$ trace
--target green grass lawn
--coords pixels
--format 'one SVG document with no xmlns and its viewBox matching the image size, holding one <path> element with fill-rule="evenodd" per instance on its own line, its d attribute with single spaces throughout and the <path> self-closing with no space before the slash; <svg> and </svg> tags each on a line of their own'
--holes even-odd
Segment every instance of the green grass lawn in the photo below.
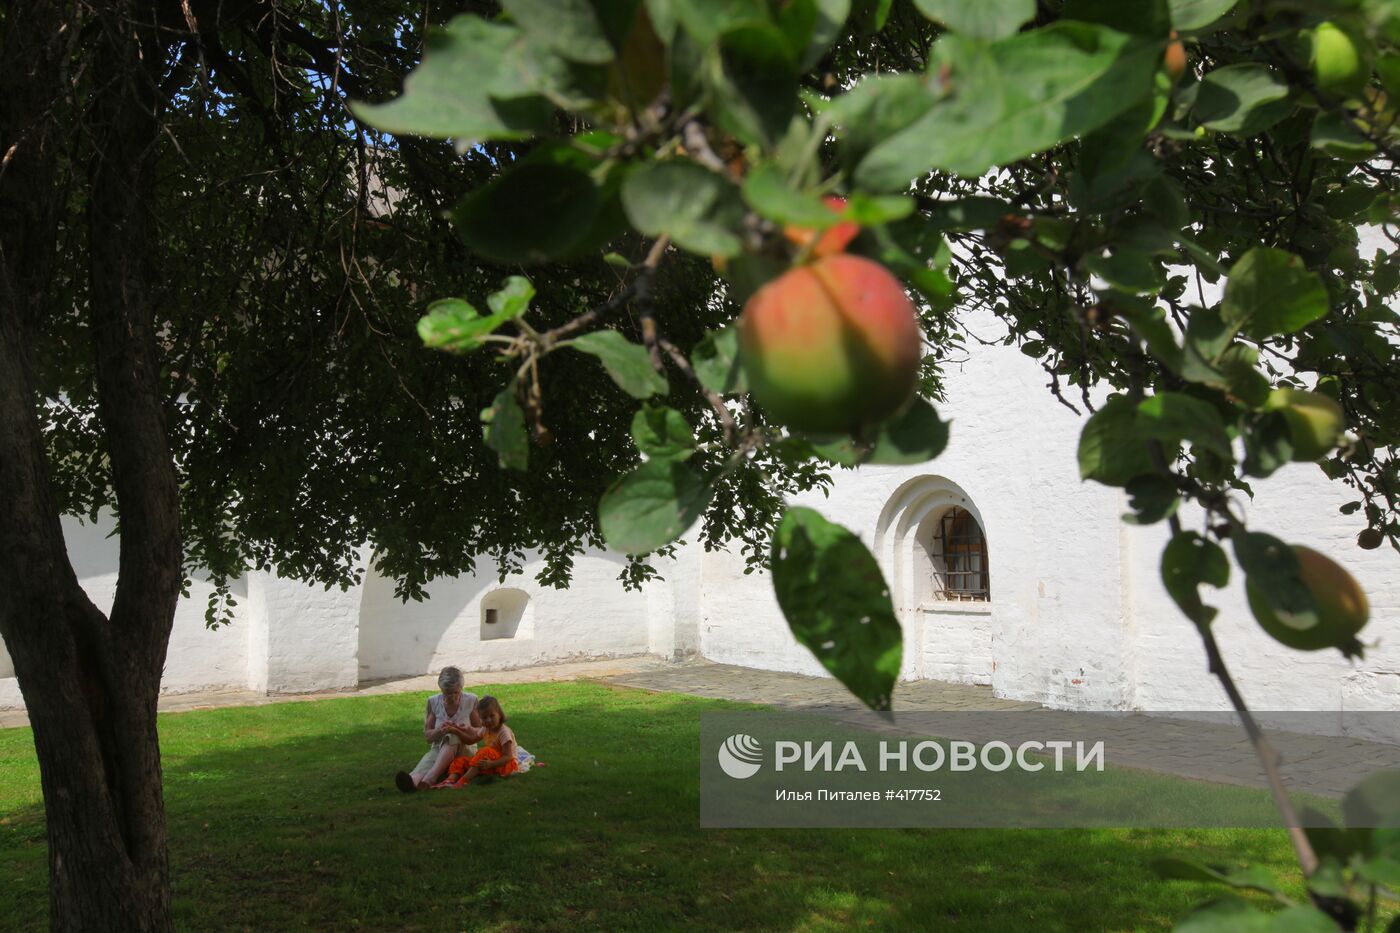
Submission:
<svg viewBox="0 0 1400 933">
<path fill-rule="evenodd" d="M 1152 857 L 1185 853 L 1224 864 L 1262 864 L 1302 893 L 1284 833 L 1270 830 L 706 830 L 698 827 L 698 721 L 701 710 L 743 707 L 712 700 L 569 683 L 493 687 L 523 744 L 549 766 L 481 788 L 402 795 L 392 787 L 392 773 L 418 758 L 424 693 L 340 699 L 164 715 L 161 720 L 176 918 L 181 929 L 258 931 L 356 929 L 502 931 L 548 929 L 822 929 L 1085 930 L 1163 929 L 1217 891 L 1197 883 L 1158 881 L 1148 867 Z M 38 772 L 28 728 L 0 730 L 0 928 L 42 928 L 47 917 L 46 850 Z"/>
</svg>

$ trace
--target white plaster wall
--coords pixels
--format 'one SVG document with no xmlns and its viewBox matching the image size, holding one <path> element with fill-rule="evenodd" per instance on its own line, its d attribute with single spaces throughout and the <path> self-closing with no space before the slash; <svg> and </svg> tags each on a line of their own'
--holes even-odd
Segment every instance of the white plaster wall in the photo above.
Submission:
<svg viewBox="0 0 1400 933">
<path fill-rule="evenodd" d="M 692 541 L 680 545 L 674 558 L 657 564 L 661 579 L 648 584 L 646 589 L 648 630 L 648 653 L 664 658 L 674 659 L 696 654 L 699 648 L 699 631 L 701 612 L 701 592 L 704 549 L 699 543 Z"/>
<path fill-rule="evenodd" d="M 246 644 L 256 649 L 265 645 L 264 653 L 250 656 L 249 688 L 274 693 L 295 693 L 354 688 L 358 682 L 359 626 L 363 586 L 343 590 L 306 584 L 265 573 L 253 573 L 247 578 L 251 616 Z"/>
<path fill-rule="evenodd" d="M 877 554 L 894 592 L 905 633 L 904 678 L 932 678 L 992 684 L 999 695 L 1071 707 L 1124 706 L 1129 695 L 1118 525 L 1121 508 L 1116 490 L 1079 482 L 1076 455 L 1081 419 L 1055 401 L 1043 387 L 1047 377 L 1014 347 L 974 347 L 968 361 L 950 366 L 943 416 L 952 420 L 949 447 L 932 463 L 908 467 L 865 467 L 855 471 L 837 471 L 829 499 L 816 492 L 798 499 L 858 534 Z M 898 522 L 876 542 L 882 513 L 908 493 L 917 494 L 921 483 L 943 484 L 965 495 L 973 512 L 980 515 L 988 543 L 991 589 L 990 611 L 924 611 L 911 604 L 911 587 L 895 549 L 913 544 L 902 539 Z M 792 638 L 771 593 L 767 575 L 740 576 L 741 562 L 734 555 L 708 554 L 703 572 L 701 653 L 716 661 L 804 673 L 822 672 L 815 659 Z M 984 340 L 996 338 L 999 326 L 985 315 L 971 325 Z"/>
<path fill-rule="evenodd" d="M 236 584 L 233 595 L 238 602 L 234 624 L 211 630 L 205 626 L 204 611 L 213 589 L 206 581 L 197 577 L 192 584 L 189 598 L 181 599 L 177 607 L 162 682 L 162 693 L 178 693 L 215 688 L 242 688 L 248 679 L 246 636 L 242 629 L 247 610 L 244 590 Z M 110 536 L 115 526 L 110 516 L 102 516 L 96 524 L 84 523 L 72 518 L 63 518 L 62 527 L 70 558 L 82 586 L 97 607 L 104 612 L 109 611 L 115 595 L 119 550 L 118 537 Z M 20 708 L 24 705 L 12 670 L 0 667 L 0 703 L 0 708 Z"/>
<path fill-rule="evenodd" d="M 1228 709 L 1224 694 L 1206 671 L 1200 640 L 1161 587 L 1158 565 L 1168 526 L 1141 528 L 1120 521 L 1127 505 L 1120 491 L 1078 479 L 1076 451 L 1083 419 L 1053 399 L 1045 387 L 1048 376 L 1014 348 L 976 347 L 969 360 L 950 369 L 942 414 L 953 420 L 949 448 L 933 462 L 915 467 L 837 471 L 829 499 L 816 494 L 798 499 L 859 534 L 878 555 L 906 632 L 903 677 L 992 684 L 997 695 L 1065 708 Z M 1256 709 L 1339 711 L 1339 728 L 1346 728 L 1345 710 L 1400 710 L 1400 578 L 1393 550 L 1365 552 L 1353 545 L 1362 523 L 1337 511 L 1352 495 L 1311 464 L 1296 464 L 1253 484 L 1258 498 L 1244 507 L 1251 526 L 1320 550 L 1347 566 L 1369 593 L 1373 618 L 1362 638 L 1370 645 L 1365 661 L 1348 662 L 1334 651 L 1299 654 L 1275 643 L 1252 621 L 1238 577 L 1214 602 L 1223 610 L 1215 628 L 1242 688 Z M 737 555 L 705 554 L 702 578 L 701 654 L 714 661 L 818 675 L 823 669 L 788 631 L 765 574 L 744 575 Z M 959 611 L 944 603 L 932 612 L 915 604 L 908 568 L 919 560 L 894 513 L 904 508 L 916 517 L 920 494 L 945 504 L 937 489 L 965 495 L 987 534 L 992 596 L 989 606 Z M 995 325 L 984 318 L 972 326 L 986 340 L 996 337 Z"/>
<path fill-rule="evenodd" d="M 1322 552 L 1347 568 L 1367 592 L 1372 619 L 1359 637 L 1368 646 L 1364 660 L 1346 661 L 1338 651 L 1295 652 L 1275 642 L 1256 623 L 1246 601 L 1242 574 L 1233 566 L 1230 586 L 1222 592 L 1204 588 L 1206 601 L 1222 610 L 1213 625 L 1223 653 L 1243 693 L 1252 706 L 1264 710 L 1400 710 L 1400 559 L 1387 547 L 1367 552 L 1355 547 L 1355 536 L 1365 525 L 1357 516 L 1342 516 L 1337 508 L 1354 497 L 1348 488 L 1328 480 L 1314 464 L 1290 464 L 1266 480 L 1251 481 L 1257 498 L 1240 502 L 1249 527 Z M 1141 580 L 1133 610 L 1137 620 L 1138 704 L 1149 709 L 1229 709 L 1226 696 L 1206 671 L 1205 655 L 1193 627 L 1182 617 L 1161 586 L 1158 565 L 1169 532 L 1164 524 L 1134 531 L 1130 557 L 1135 578 Z M 1182 523 L 1200 531 L 1199 518 L 1187 514 Z"/>
<path fill-rule="evenodd" d="M 234 623 L 212 631 L 205 624 L 205 609 L 214 588 L 197 575 L 191 585 L 189 598 L 181 598 L 177 606 L 162 681 L 162 693 L 183 693 L 212 687 L 237 688 L 245 684 L 247 673 L 246 641 L 238 629 L 246 612 L 243 590 L 236 586 L 233 595 L 240 605 L 236 607 Z M 109 611 L 115 595 L 119 553 L 119 538 L 112 534 L 115 524 L 109 516 L 102 516 L 96 524 L 87 524 L 71 518 L 63 519 L 63 531 L 70 558 L 82 586 L 97 607 L 105 613 Z"/>
<path fill-rule="evenodd" d="M 770 575 L 765 572 L 743 575 L 744 561 L 736 549 L 708 552 L 703 556 L 699 650 L 702 656 L 713 661 L 769 670 L 822 676 L 825 671 L 810 652 L 797 643 L 790 632 L 773 593 Z M 803 503 L 820 509 L 820 502 L 808 501 Z"/>
<path fill-rule="evenodd" d="M 992 684 L 998 695 L 1068 707 L 1104 707 L 1122 704 L 1126 674 L 1117 525 L 1120 511 L 1115 491 L 1079 481 L 1076 454 L 1082 418 L 1049 395 L 1046 373 L 1014 347 L 970 345 L 970 360 L 948 369 L 947 401 L 939 410 L 951 423 L 949 448 L 935 461 L 905 473 L 940 473 L 966 491 L 987 535 L 991 590 Z M 981 621 L 977 616 L 939 613 L 924 616 L 922 677 L 957 674 L 958 652 L 967 638 L 963 623 L 974 631 Z M 986 314 L 969 320 L 970 331 L 985 340 L 994 340 L 1003 332 L 1000 324 Z"/>
<path fill-rule="evenodd" d="M 971 344 L 970 359 L 949 366 L 944 417 L 952 419 L 950 446 L 937 460 L 925 465 L 836 470 L 829 497 L 815 491 L 797 499 L 857 533 L 880 559 L 905 631 L 904 677 L 991 684 L 998 695 L 1070 708 L 1223 709 L 1226 699 L 1207 672 L 1199 639 L 1161 588 L 1158 567 L 1167 525 L 1140 528 L 1120 522 L 1126 508 L 1121 492 L 1078 480 L 1076 450 L 1083 419 L 1049 396 L 1045 374 L 1016 348 Z M 348 688 L 361 680 L 433 672 L 448 664 L 483 670 L 648 653 L 671 659 L 696 652 L 712 660 L 770 670 L 824 674 L 816 659 L 791 636 L 765 573 L 747 574 L 737 552 L 707 552 L 692 542 L 658 565 L 663 579 L 628 593 L 617 579 L 624 558 L 593 550 L 579 557 L 569 590 L 544 589 L 534 582 L 537 560 L 501 584 L 487 562 L 477 574 L 433 583 L 427 602 L 401 604 L 387 581 L 369 569 L 362 587 L 328 591 L 257 573 L 237 583 L 235 622 L 215 632 L 204 628 L 203 611 L 211 588 L 200 580 L 178 607 L 162 688 L 166 693 L 235 686 L 276 693 Z M 1362 638 L 1372 645 L 1364 661 L 1349 663 L 1334 651 L 1302 654 L 1278 646 L 1252 622 L 1239 578 L 1211 601 L 1223 610 L 1215 628 L 1243 690 L 1256 709 L 1338 711 L 1338 728 L 1346 730 L 1346 711 L 1400 708 L 1400 575 L 1390 548 L 1365 553 L 1353 545 L 1361 522 L 1336 511 L 1351 496 L 1310 464 L 1297 464 L 1254 484 L 1257 500 L 1243 503 L 1250 525 L 1328 553 L 1354 573 L 1370 595 L 1373 619 Z M 988 606 L 956 607 L 921 602 L 913 531 L 947 504 L 961 504 L 978 516 L 987 535 L 992 597 Z M 117 547 L 110 520 L 92 526 L 65 519 L 64 530 L 78 576 L 100 609 L 109 607 L 116 581 Z M 527 599 L 514 637 L 483 638 L 482 601 L 503 588 L 517 588 Z M 0 708 L 23 705 L 8 657 L 0 643 Z M 969 325 L 983 339 L 996 339 L 1000 325 L 985 315 Z"/>
<path fill-rule="evenodd" d="M 245 635 L 245 650 L 247 658 L 247 671 L 246 686 L 249 690 L 265 693 L 269 691 L 269 654 L 271 646 L 270 620 L 261 587 L 256 581 L 245 581 L 247 589 L 252 590 L 247 601 L 243 624 Z"/>
<path fill-rule="evenodd" d="M 572 586 L 566 591 L 539 586 L 534 577 L 540 566 L 536 560 L 527 561 L 523 572 L 498 583 L 495 567 L 484 561 L 476 574 L 438 581 L 428 586 L 429 600 L 404 604 L 394 597 L 392 583 L 370 570 L 359 604 L 358 677 L 363 680 L 434 672 L 450 664 L 469 670 L 497 670 L 543 663 L 644 654 L 652 648 L 654 611 L 649 602 L 650 592 L 626 592 L 617 577 L 623 565 L 622 557 L 590 550 L 576 559 Z M 503 586 L 518 589 L 528 594 L 532 625 L 514 638 L 481 639 L 482 598 Z"/>
<path fill-rule="evenodd" d="M 1205 601 L 1221 610 L 1213 625 L 1227 663 L 1245 698 L 1255 709 L 1284 711 L 1337 710 L 1339 728 L 1348 731 L 1345 711 L 1400 710 L 1400 559 L 1388 545 L 1370 552 L 1355 547 L 1355 536 L 1366 525 L 1359 515 L 1342 516 L 1338 507 L 1358 497 L 1348 487 L 1328 479 L 1314 463 L 1289 464 L 1267 479 L 1250 479 L 1256 497 L 1236 497 L 1249 527 L 1318 550 L 1347 567 L 1369 596 L 1371 620 L 1360 637 L 1368 647 L 1364 660 L 1348 661 L 1337 651 L 1295 652 L 1273 641 L 1255 622 L 1246 601 L 1243 576 L 1232 560 L 1230 585 L 1220 593 L 1204 587 Z M 1206 657 L 1198 636 L 1164 591 L 1160 581 L 1160 554 L 1170 534 L 1164 521 L 1148 529 L 1124 526 L 1126 575 L 1133 581 L 1130 597 L 1136 706 L 1159 710 L 1217 710 L 1230 708 L 1223 690 L 1206 671 Z M 1367 227 L 1361 230 L 1362 253 L 1388 245 L 1381 230 Z M 1183 526 L 1201 531 L 1199 513 L 1184 512 Z M 1205 300 L 1215 301 L 1224 283 L 1206 287 Z"/>
<path fill-rule="evenodd" d="M 14 673 L 13 664 L 2 639 L 0 639 L 0 709 L 21 708 L 24 704 Z"/>
</svg>

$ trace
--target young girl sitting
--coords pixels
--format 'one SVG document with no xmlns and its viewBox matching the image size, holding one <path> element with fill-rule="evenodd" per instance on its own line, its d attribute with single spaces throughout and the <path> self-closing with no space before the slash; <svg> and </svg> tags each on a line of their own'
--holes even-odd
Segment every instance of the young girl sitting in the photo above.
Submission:
<svg viewBox="0 0 1400 933">
<path fill-rule="evenodd" d="M 517 743 L 513 732 L 506 724 L 506 718 L 500 704 L 494 696 L 487 695 L 480 698 L 475 707 L 483 730 L 480 740 L 480 749 L 470 756 L 458 756 L 450 765 L 447 779 L 442 786 L 461 787 L 478 777 L 483 778 L 509 775 L 518 771 L 520 766 L 517 757 Z"/>
</svg>

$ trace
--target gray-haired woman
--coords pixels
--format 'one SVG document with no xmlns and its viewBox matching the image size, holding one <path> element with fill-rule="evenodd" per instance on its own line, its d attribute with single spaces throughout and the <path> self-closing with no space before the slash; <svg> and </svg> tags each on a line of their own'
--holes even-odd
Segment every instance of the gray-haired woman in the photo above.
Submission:
<svg viewBox="0 0 1400 933">
<path fill-rule="evenodd" d="M 436 783 L 455 757 L 464 753 L 479 740 L 482 732 L 480 719 L 476 711 L 477 698 L 475 694 L 463 692 L 464 677 L 457 667 L 446 667 L 439 673 L 438 682 L 441 693 L 428 698 L 423 729 L 425 740 L 431 745 L 412 772 L 400 771 L 395 776 L 396 786 L 405 794 Z"/>
</svg>

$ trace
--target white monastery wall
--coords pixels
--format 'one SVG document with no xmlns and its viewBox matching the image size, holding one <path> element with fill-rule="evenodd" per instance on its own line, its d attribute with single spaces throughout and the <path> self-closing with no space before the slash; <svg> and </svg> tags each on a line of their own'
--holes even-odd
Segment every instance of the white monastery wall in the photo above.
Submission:
<svg viewBox="0 0 1400 933">
<path fill-rule="evenodd" d="M 234 620 L 214 631 L 204 627 L 204 610 L 213 588 L 198 579 L 178 606 L 162 684 L 165 694 L 214 689 L 245 689 L 276 694 L 351 688 L 363 680 L 435 672 L 450 664 L 483 671 L 545 663 L 652 653 L 668 657 L 696 653 L 700 563 L 698 546 L 663 566 L 666 579 L 647 586 L 642 592 L 626 592 L 617 577 L 624 564 L 620 556 L 594 551 L 577 558 L 573 585 L 566 592 L 542 587 L 533 580 L 540 561 L 528 560 L 523 573 L 498 583 L 494 566 L 484 561 L 478 574 L 433 582 L 427 600 L 402 604 L 393 595 L 393 583 L 369 569 L 363 585 L 343 592 L 254 572 L 234 583 Z M 119 550 L 110 519 L 92 527 L 65 518 L 64 531 L 79 580 L 100 609 L 109 610 L 115 591 Z M 24 706 L 9 656 L 0 642 L 0 709 Z"/>
<path fill-rule="evenodd" d="M 404 604 L 394 597 L 392 582 L 371 571 L 367 577 L 359 612 L 358 676 L 364 680 L 436 671 L 451 664 L 474 670 L 495 670 L 541 663 L 644 654 L 657 647 L 659 653 L 672 654 L 675 649 L 659 631 L 658 615 L 672 614 L 674 581 L 668 579 L 658 592 L 626 592 L 617 578 L 623 566 L 622 557 L 594 551 L 576 558 L 572 585 L 567 591 L 543 587 L 533 580 L 540 563 L 528 560 L 523 573 L 498 583 L 495 567 L 485 560 L 474 575 L 436 581 L 427 588 L 430 599 Z M 487 622 L 487 609 L 496 609 L 496 622 Z"/>
<path fill-rule="evenodd" d="M 358 683 L 358 626 L 363 586 L 344 590 L 314 586 L 264 573 L 254 573 L 245 578 L 249 607 L 246 629 L 249 667 L 247 689 L 271 693 L 290 693 L 352 688 Z"/>
<path fill-rule="evenodd" d="M 246 687 L 248 675 L 246 620 L 248 616 L 247 590 L 240 580 L 232 592 L 237 603 L 235 623 L 212 632 L 205 627 L 204 611 L 213 589 L 203 578 L 195 577 L 188 598 L 182 598 L 178 604 L 168 648 L 162 686 L 165 692 L 188 692 L 193 690 Z M 90 599 L 103 613 L 109 611 L 115 595 L 119 550 L 118 538 L 112 534 L 115 524 L 111 516 L 102 516 L 95 524 L 64 517 L 62 527 L 73 568 Z M 23 702 L 8 654 L 0 648 L 0 708 L 22 708 Z"/>
<path fill-rule="evenodd" d="M 20 708 L 24 705 L 22 696 L 18 686 L 18 682 L 14 675 L 13 663 L 2 640 L 0 640 L 0 709 Z"/>
<path fill-rule="evenodd" d="M 162 680 L 163 688 L 170 692 L 184 692 L 212 687 L 243 687 L 247 678 L 246 640 L 240 626 L 246 617 L 246 587 L 234 586 L 233 595 L 238 604 L 234 624 L 211 632 L 205 627 L 204 612 L 214 588 L 198 576 L 192 583 L 189 597 L 181 599 L 177 607 Z M 84 523 L 72 518 L 64 518 L 62 524 L 66 544 L 76 573 L 87 594 L 101 612 L 109 612 L 115 595 L 120 542 L 114 534 L 115 521 L 105 514 L 95 523 Z"/>
<path fill-rule="evenodd" d="M 697 654 L 699 650 L 702 603 L 703 548 L 697 544 L 687 544 L 679 548 L 675 558 L 657 565 L 662 579 L 649 583 L 646 587 L 648 653 L 664 658 L 678 658 Z"/>
<path fill-rule="evenodd" d="M 1205 601 L 1221 610 L 1212 627 L 1240 690 L 1256 710 L 1315 710 L 1357 711 L 1400 710 L 1400 557 L 1387 545 L 1370 552 L 1356 547 L 1355 536 L 1365 526 L 1359 515 L 1341 516 L 1338 507 L 1359 497 L 1348 487 L 1328 479 L 1314 463 L 1288 464 L 1267 479 L 1249 479 L 1255 498 L 1238 493 L 1236 500 L 1252 529 L 1270 533 L 1290 543 L 1306 545 L 1341 563 L 1361 584 L 1371 605 L 1371 620 L 1361 636 L 1367 657 L 1351 662 L 1334 650 L 1306 653 L 1289 650 L 1262 632 L 1248 607 L 1242 574 L 1232 561 L 1230 585 L 1222 592 L 1203 587 Z M 1170 535 L 1166 521 L 1148 528 L 1123 527 L 1128 542 L 1126 575 L 1133 583 L 1129 600 L 1135 666 L 1133 706 L 1146 709 L 1209 710 L 1229 709 L 1229 701 L 1213 676 L 1207 676 L 1205 651 L 1193 626 L 1187 622 L 1161 586 L 1159 568 L 1161 552 Z M 1363 255 L 1387 245 L 1381 230 L 1367 226 L 1360 230 Z M 1199 512 L 1182 511 L 1183 527 L 1203 531 Z M 1204 288 L 1207 302 L 1219 299 L 1222 283 Z M 1229 552 L 1228 540 L 1219 544 Z"/>
<path fill-rule="evenodd" d="M 1078 480 L 1076 452 L 1081 419 L 1053 399 L 1043 385 L 1049 378 L 1014 347 L 976 347 L 966 362 L 951 366 L 946 381 L 948 401 L 939 411 L 952 419 L 949 447 L 934 462 L 910 467 L 864 467 L 857 471 L 836 471 L 829 498 L 813 492 L 798 500 L 854 531 L 878 555 L 906 635 L 902 676 L 993 685 L 999 695 L 1063 706 L 1097 708 L 1125 706 L 1130 694 L 1119 532 L 1121 508 L 1118 491 Z M 743 575 L 738 555 L 705 555 L 701 655 L 717 661 L 799 673 L 821 673 L 822 667 L 788 632 L 766 574 Z M 970 510 L 982 525 L 988 541 L 991 600 L 989 604 L 933 601 L 928 591 L 933 576 L 926 549 L 939 516 L 953 504 Z M 985 340 L 1000 334 L 994 321 L 984 318 L 971 326 Z"/>
<path fill-rule="evenodd" d="M 744 560 L 734 549 L 703 554 L 699 655 L 713 661 L 776 671 L 823 676 L 825 671 L 812 654 L 796 642 L 788 628 L 773 592 L 770 577 L 765 571 L 744 575 Z M 821 501 L 802 501 L 821 510 L 830 517 L 830 512 Z"/>
<path fill-rule="evenodd" d="M 1239 496 L 1250 527 L 1317 550 L 1345 566 L 1367 592 L 1372 620 L 1360 637 L 1367 647 L 1365 659 L 1349 661 L 1336 651 L 1295 652 L 1275 642 L 1256 623 L 1247 604 L 1243 576 L 1233 565 L 1230 584 L 1223 592 L 1203 587 L 1205 601 L 1221 610 L 1212 626 L 1236 681 L 1253 706 L 1262 710 L 1400 710 L 1400 560 L 1388 546 L 1370 552 L 1357 548 L 1354 538 L 1363 525 L 1358 516 L 1341 516 L 1339 506 L 1354 498 L 1350 489 L 1330 481 L 1313 464 L 1290 464 L 1265 480 L 1250 481 L 1257 499 Z M 1193 626 L 1182 617 L 1161 586 L 1158 566 L 1169 532 L 1165 524 L 1132 531 L 1131 576 L 1144 581 L 1132 604 L 1137 625 L 1136 705 L 1150 709 L 1229 709 L 1224 692 L 1206 672 L 1206 655 Z M 1183 526 L 1201 531 L 1199 512 L 1183 514 Z M 1229 552 L 1228 540 L 1219 544 Z"/>
<path fill-rule="evenodd" d="M 1168 525 L 1140 528 L 1122 523 L 1123 493 L 1078 478 L 1076 452 L 1082 419 L 1048 394 L 1044 372 L 1015 348 L 971 344 L 968 360 L 948 366 L 945 416 L 952 419 L 950 446 L 935 462 L 916 466 L 835 470 L 829 497 L 814 491 L 797 500 L 857 533 L 880 560 L 905 634 L 904 678 L 990 684 L 998 695 L 1065 708 L 1223 709 L 1226 699 L 1207 671 L 1199 638 L 1162 589 L 1158 567 Z M 768 670 L 823 674 L 821 666 L 790 634 L 765 573 L 746 574 L 738 550 L 706 553 L 692 542 L 658 565 L 662 578 L 633 593 L 621 588 L 622 557 L 592 550 L 578 558 L 568 591 L 538 586 L 536 558 L 502 584 L 486 560 L 476 574 L 433 582 L 428 600 L 403 604 L 393 597 L 392 584 L 369 568 L 361 587 L 329 591 L 259 573 L 235 582 L 235 621 L 213 632 L 203 626 L 210 585 L 198 579 L 178 608 L 162 687 L 166 692 L 235 687 L 275 693 L 347 688 L 366 680 L 434 672 L 447 665 L 492 670 L 570 660 L 649 654 L 667 658 L 691 655 Z M 1257 501 L 1240 498 L 1252 526 L 1318 549 L 1343 563 L 1364 586 L 1373 605 L 1366 660 L 1349 663 L 1334 651 L 1301 654 L 1278 646 L 1259 629 L 1248 610 L 1237 570 L 1229 588 L 1206 599 L 1222 610 L 1214 628 L 1242 689 L 1256 709 L 1339 711 L 1357 710 L 1400 709 L 1400 575 L 1393 550 L 1360 551 L 1353 543 L 1361 521 L 1337 511 L 1352 493 L 1309 464 L 1295 464 L 1254 485 Z M 985 531 L 990 569 L 990 602 L 960 603 L 932 599 L 932 536 L 941 515 L 952 505 L 969 510 Z M 108 609 L 114 593 L 118 551 L 110 519 L 90 526 L 65 518 L 64 531 L 78 577 L 100 609 Z M 0 643 L 0 708 L 23 706 L 10 660 Z M 986 315 L 969 326 L 986 340 L 1002 333 Z M 1199 515 L 1183 514 L 1186 527 L 1199 527 Z M 1081 400 L 1066 386 L 1067 399 L 1082 408 Z"/>
</svg>

